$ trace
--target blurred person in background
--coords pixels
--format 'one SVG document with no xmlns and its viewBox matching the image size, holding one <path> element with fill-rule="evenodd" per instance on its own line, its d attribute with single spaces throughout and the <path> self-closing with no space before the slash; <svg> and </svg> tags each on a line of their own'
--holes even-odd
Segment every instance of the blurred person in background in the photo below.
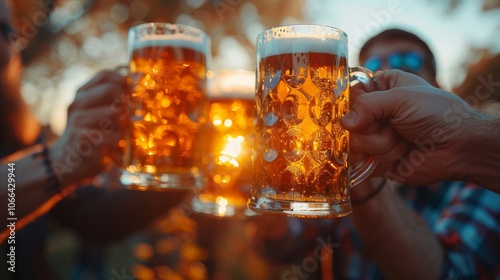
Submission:
<svg viewBox="0 0 500 280">
<path fill-rule="evenodd" d="M 312 251 L 311 236 L 318 248 L 320 239 L 333 248 L 325 252 L 333 256 L 333 268 L 322 263 L 321 270 L 332 270 L 335 279 L 474 279 L 499 277 L 500 268 L 500 236 L 500 195 L 470 183 L 461 181 L 445 182 L 427 186 L 417 186 L 392 182 L 389 178 L 373 176 L 351 190 L 351 201 L 353 205 L 353 212 L 349 217 L 331 220 L 330 232 L 319 232 L 317 227 L 305 226 L 309 221 L 277 217 L 262 217 L 265 223 L 275 226 L 258 226 L 254 238 L 257 248 L 264 256 L 276 260 L 275 252 L 281 250 L 281 255 L 295 256 L 306 250 Z M 427 44 L 416 35 L 400 29 L 389 29 L 373 37 L 360 50 L 360 64 L 374 71 L 389 69 L 398 69 L 418 75 L 427 81 L 426 86 L 438 86 L 436 79 L 436 64 L 433 54 Z M 310 274 L 310 267 L 304 267 L 306 257 L 294 259 L 294 265 L 283 274 L 283 279 L 303 279 Z M 379 169 L 390 166 L 394 161 L 387 158 L 380 158 Z M 285 245 L 281 249 L 265 246 L 274 242 Z M 355 151 L 361 146 L 351 142 L 351 149 Z M 392 150 L 397 151 L 407 147 L 394 146 Z M 351 141 L 356 138 L 356 133 L 351 133 Z M 324 223 L 323 219 L 315 223 Z M 416 127 L 423 124 L 414 123 Z"/>
<path fill-rule="evenodd" d="M 102 71 L 78 90 L 75 100 L 69 108 L 67 128 L 62 136 L 55 141 L 48 139 L 48 135 L 34 117 L 21 94 L 20 78 L 22 67 L 20 53 L 13 47 L 9 36 L 12 30 L 6 3 L 2 0 L 0 4 L 0 49 L 0 88 L 1 124 L 0 152 L 2 177 L 7 178 L 9 163 L 14 163 L 13 168 L 15 182 L 16 206 L 15 216 L 21 220 L 43 205 L 49 210 L 53 205 L 45 204 L 73 184 L 92 177 L 104 170 L 103 157 L 108 156 L 119 159 L 122 152 L 117 143 L 122 137 L 124 123 L 109 104 L 116 100 L 121 100 L 125 89 L 125 78 L 111 71 Z M 69 155 L 68 150 L 76 153 L 83 149 L 92 149 L 87 156 Z M 8 192 L 4 187 L 0 194 L 7 201 Z M 8 212 L 2 211 L 1 218 L 6 218 Z M 93 145 L 83 147 L 83 143 Z"/>
<path fill-rule="evenodd" d="M 6 0 L 0 0 L 0 164 L 1 178 L 8 178 L 8 173 L 14 173 L 15 187 L 0 189 L 0 196 L 3 209 L 0 219 L 7 222 L 7 217 L 16 217 L 15 243 L 8 243 L 10 229 L 2 230 L 0 242 L 1 260 L 5 264 L 11 246 L 15 246 L 15 274 L 5 269 L 0 273 L 1 279 L 56 279 L 47 264 L 45 249 L 49 218 L 73 230 L 84 240 L 84 244 L 101 244 L 122 238 L 135 231 L 146 226 L 173 206 L 178 204 L 189 193 L 180 191 L 169 193 L 139 192 L 122 189 L 110 190 L 107 185 L 99 186 L 92 185 L 92 179 L 106 169 L 105 158 L 110 158 L 117 162 L 121 159 L 122 151 L 118 144 L 124 133 L 127 123 L 120 112 L 127 90 L 125 78 L 114 71 L 105 70 L 100 72 L 78 90 L 73 103 L 69 106 L 67 126 L 62 136 L 54 140 L 37 121 L 22 97 L 20 77 L 23 67 L 19 50 L 15 48 L 10 36 L 13 29 Z M 15 212 L 7 213 L 7 201 L 15 194 Z"/>
</svg>

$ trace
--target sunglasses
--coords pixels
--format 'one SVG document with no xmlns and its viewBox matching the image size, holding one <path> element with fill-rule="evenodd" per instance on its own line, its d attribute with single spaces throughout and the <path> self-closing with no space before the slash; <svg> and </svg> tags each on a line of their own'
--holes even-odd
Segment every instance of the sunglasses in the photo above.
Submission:
<svg viewBox="0 0 500 280">
<path fill-rule="evenodd" d="M 424 65 L 424 60 L 423 56 L 418 53 L 414 52 L 401 52 L 399 53 L 393 53 L 386 57 L 387 66 L 391 69 L 400 69 L 404 71 L 415 73 L 419 73 L 423 69 Z M 372 56 L 365 61 L 364 66 L 374 72 L 382 69 L 383 59 L 379 56 Z"/>
</svg>

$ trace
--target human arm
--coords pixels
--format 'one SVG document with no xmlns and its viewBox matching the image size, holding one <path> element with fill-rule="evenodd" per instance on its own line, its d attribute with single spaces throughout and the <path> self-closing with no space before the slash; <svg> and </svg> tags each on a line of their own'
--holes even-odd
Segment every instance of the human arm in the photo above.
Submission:
<svg viewBox="0 0 500 280">
<path fill-rule="evenodd" d="M 400 197 L 383 178 L 367 179 L 351 190 L 351 196 L 353 203 L 353 211 L 351 218 L 358 233 L 363 241 L 364 249 L 370 259 L 374 261 L 387 279 L 439 279 L 444 252 L 435 235 L 421 217 L 405 205 Z M 381 183 L 385 185 L 377 194 L 367 201 L 359 204 L 353 202 L 368 195 L 377 189 Z"/>
<path fill-rule="evenodd" d="M 129 190 L 125 189 L 113 190 L 108 190 L 104 188 L 92 186 L 86 186 L 80 188 L 73 194 L 62 201 L 52 209 L 50 215 L 63 226 L 72 230 L 87 242 L 97 244 L 103 244 L 109 242 L 118 240 L 149 225 L 159 217 L 165 214 L 170 208 L 182 204 L 191 192 L 183 190 L 163 192 Z"/>
<path fill-rule="evenodd" d="M 7 188 L 3 188 L 0 192 L 0 200 L 4 202 L 5 208 L 1 211 L 0 219 L 5 220 L 8 218 L 16 218 L 16 229 L 21 228 L 35 218 L 34 216 L 38 216 L 46 212 L 62 198 L 63 194 L 59 194 L 50 189 L 50 176 L 46 171 L 46 166 L 42 157 L 36 155 L 41 153 L 42 149 L 42 145 L 36 145 L 36 146 L 26 149 L 1 160 L 0 174 L 1 178 L 5 178 L 6 182 L 8 177 L 12 179 Z M 0 240 L 5 240 L 4 232 L 0 236 Z M 8 205 L 12 210 L 7 212 Z M 29 215 L 33 213 L 33 216 Z"/>
<path fill-rule="evenodd" d="M 103 71 L 98 74 L 90 81 L 78 90 L 74 101 L 68 109 L 68 118 L 67 127 L 63 135 L 56 141 L 48 144 L 47 154 L 42 154 L 43 148 L 41 144 L 18 152 L 0 160 L 0 176 L 7 179 L 8 173 L 8 163 L 15 163 L 15 216 L 19 221 L 42 207 L 43 212 L 37 212 L 38 216 L 49 209 L 62 197 L 52 186 L 54 181 L 58 183 L 58 187 L 63 190 L 77 182 L 94 176 L 104 169 L 102 161 L 104 156 L 117 157 L 117 154 L 121 154 L 118 143 L 121 137 L 121 131 L 124 124 L 112 105 L 114 100 L 120 100 L 125 90 L 125 79 L 119 75 L 110 71 Z M 3 187 L 0 191 L 0 201 L 8 201 L 9 191 Z M 7 211 L 0 211 L 0 219 L 6 219 Z"/>
<path fill-rule="evenodd" d="M 474 120 L 469 124 L 467 129 L 464 128 L 463 139 L 464 155 L 460 158 L 466 165 L 460 174 L 459 179 L 476 183 L 500 194 L 500 118 L 485 115 L 483 118 Z"/>
<path fill-rule="evenodd" d="M 432 86 L 417 76 L 397 70 L 389 70 L 377 74 L 382 90 L 363 94 L 356 97 L 349 113 L 342 119 L 342 125 L 351 131 L 351 150 L 378 155 L 381 160 L 375 174 L 384 175 L 398 181 L 416 184 L 424 184 L 446 180 L 469 180 L 500 193 L 500 186 L 496 183 L 500 177 L 500 123 L 500 118 L 482 113 L 474 109 L 458 96 Z"/>
</svg>

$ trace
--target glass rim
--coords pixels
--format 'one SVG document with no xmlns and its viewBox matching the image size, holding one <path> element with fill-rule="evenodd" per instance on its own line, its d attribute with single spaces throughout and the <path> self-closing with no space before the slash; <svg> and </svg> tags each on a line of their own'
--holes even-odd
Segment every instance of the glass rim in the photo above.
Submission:
<svg viewBox="0 0 500 280">
<path fill-rule="evenodd" d="M 201 35 L 208 37 L 208 36 L 207 32 L 197 27 L 192 26 L 190 25 L 175 23 L 163 22 L 157 21 L 154 21 L 150 22 L 146 22 L 138 23 L 134 25 L 129 28 L 129 32 L 137 30 L 141 28 L 152 26 L 166 26 L 173 29 L 177 29 L 177 27 L 181 27 L 191 31 L 195 31 Z"/>
<path fill-rule="evenodd" d="M 303 52 L 313 52 L 335 54 L 341 54 L 347 57 L 348 51 L 348 38 L 346 33 L 342 30 L 338 28 L 326 25 L 310 24 L 293 24 L 274 27 L 261 32 L 257 37 L 256 47 L 257 57 L 257 64 L 260 59 L 274 55 L 289 53 Z"/>
<path fill-rule="evenodd" d="M 146 45 L 156 46 L 157 42 L 163 42 L 160 44 L 167 45 L 173 43 L 177 47 L 185 47 L 203 53 L 207 56 L 211 56 L 211 38 L 205 31 L 199 28 L 188 25 L 164 22 L 143 22 L 129 28 L 127 41 L 129 57 L 131 56 L 134 49 L 143 47 Z M 165 32 L 158 32 L 156 31 L 163 27 Z"/>
<path fill-rule="evenodd" d="M 348 36 L 345 31 L 339 28 L 327 25 L 321 24 L 288 24 L 286 25 L 281 25 L 272 27 L 260 32 L 258 36 L 259 38 L 265 35 L 266 33 L 283 28 L 291 28 L 289 29 L 298 28 L 307 28 L 318 27 L 324 29 L 328 29 L 333 30 L 343 37 L 345 37 L 347 41 Z"/>
</svg>

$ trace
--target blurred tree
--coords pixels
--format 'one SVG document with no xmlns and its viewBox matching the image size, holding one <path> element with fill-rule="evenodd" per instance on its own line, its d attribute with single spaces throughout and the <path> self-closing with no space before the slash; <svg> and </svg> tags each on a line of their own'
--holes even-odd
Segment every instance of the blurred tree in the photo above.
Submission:
<svg viewBox="0 0 500 280">
<path fill-rule="evenodd" d="M 22 40 L 23 57 L 27 63 L 48 51 L 47 46 L 51 44 L 72 24 L 82 18 L 89 18 L 96 20 L 105 25 L 106 21 L 115 21 L 124 33 L 132 25 L 140 22 L 157 21 L 188 24 L 198 27 L 206 31 L 212 38 L 214 55 L 218 54 L 220 41 L 228 36 L 232 37 L 253 56 L 255 41 L 257 33 L 267 28 L 285 23 L 301 21 L 303 0 L 277 0 L 273 1 L 243 0 L 123 0 L 115 1 L 93 0 L 29 0 L 17 1 L 9 0 L 14 12 L 13 17 L 17 33 L 16 37 Z M 108 18 L 101 16 L 107 12 L 109 16 Z"/>
<path fill-rule="evenodd" d="M 500 54 L 492 54 L 485 51 L 478 62 L 471 65 L 468 68 L 466 77 L 461 85 L 455 88 L 453 91 L 464 99 L 472 106 L 489 113 L 500 114 Z"/>
<path fill-rule="evenodd" d="M 500 17 L 497 17 L 499 20 L 496 28 L 491 35 L 492 40 L 489 45 L 476 47 L 472 46 L 469 47 L 469 55 L 465 57 L 462 66 L 465 77 L 461 84 L 456 86 L 453 91 L 470 102 L 474 106 L 478 108 L 486 106 L 490 106 L 492 102 L 500 101 L 500 87 L 493 89 L 491 86 L 487 88 L 488 93 L 488 97 L 480 100 L 475 96 L 477 88 L 485 85 L 483 79 L 492 76 L 494 81 L 500 81 L 500 54 L 497 53 L 500 51 L 500 46 L 497 41 L 492 38 L 499 38 L 500 34 Z M 500 0 L 480 0 L 483 13 L 500 13 Z M 459 9 L 461 5 L 466 4 L 466 0 L 445 0 L 448 4 L 448 8 L 447 12 L 451 13 Z"/>
<path fill-rule="evenodd" d="M 78 85 L 84 82 L 91 74 L 100 69 L 113 67 L 126 62 L 126 44 L 127 28 L 140 22 L 157 21 L 186 24 L 198 27 L 206 31 L 212 38 L 213 65 L 225 67 L 233 65 L 237 67 L 252 68 L 254 63 L 255 43 L 257 34 L 267 28 L 281 24 L 300 22 L 302 18 L 302 8 L 304 0 L 245 1 L 241 0 L 117 0 L 113 1 L 95 0 L 8 0 L 13 10 L 12 17 L 15 23 L 16 33 L 11 35 L 22 54 L 25 65 L 29 65 L 25 72 L 23 93 L 42 123 L 51 125 L 52 130 L 57 134 L 64 130 L 66 109 Z M 234 59 L 235 55 L 242 59 Z"/>
<path fill-rule="evenodd" d="M 482 10 L 484 11 L 488 11 L 500 8 L 500 0 L 481 0 L 482 2 Z M 454 10 L 467 0 L 445 0 L 448 1 L 448 7 L 449 11 L 453 11 Z"/>
</svg>

